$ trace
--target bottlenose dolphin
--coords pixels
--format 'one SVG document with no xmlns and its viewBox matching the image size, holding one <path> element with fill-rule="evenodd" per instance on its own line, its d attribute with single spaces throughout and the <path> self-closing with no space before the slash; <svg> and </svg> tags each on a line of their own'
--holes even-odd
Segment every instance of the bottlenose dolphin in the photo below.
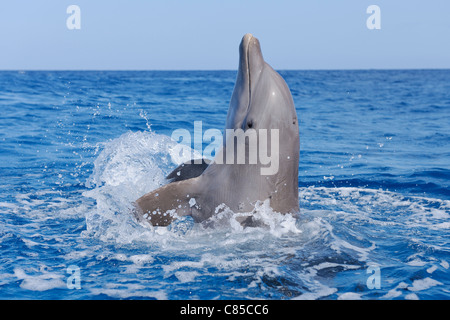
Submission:
<svg viewBox="0 0 450 320">
<path fill-rule="evenodd" d="M 290 91 L 284 79 L 264 61 L 258 39 L 247 33 L 242 39 L 239 49 L 240 58 L 237 77 L 228 112 L 225 127 L 227 135 L 222 148 L 211 162 L 202 161 L 197 165 L 193 161 L 181 165 L 168 176 L 172 181 L 136 200 L 135 214 L 139 221 L 146 221 L 155 226 L 167 226 L 177 217 L 189 215 L 197 222 L 202 222 L 215 214 L 219 205 L 223 204 L 235 212 L 251 212 L 255 207 L 255 202 L 269 200 L 272 210 L 282 213 L 297 213 L 299 209 L 298 198 L 299 132 L 297 116 Z M 231 163 L 227 159 L 236 157 L 240 147 L 245 147 L 244 161 Z M 277 163 L 269 169 L 261 151 L 263 148 Z M 244 133 L 244 140 L 228 134 L 229 130 Z M 256 147 L 249 144 L 258 140 Z M 263 140 L 268 144 L 265 148 L 261 143 Z M 265 141 L 262 133 L 267 133 Z M 254 158 L 258 150 L 259 156 Z M 249 160 L 257 158 L 256 162 Z"/>
</svg>

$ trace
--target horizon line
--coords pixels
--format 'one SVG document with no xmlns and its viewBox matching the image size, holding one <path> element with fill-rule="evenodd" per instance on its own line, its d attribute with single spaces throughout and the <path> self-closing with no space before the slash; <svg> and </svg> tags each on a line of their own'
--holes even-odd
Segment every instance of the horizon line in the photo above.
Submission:
<svg viewBox="0 0 450 320">
<path fill-rule="evenodd" d="M 59 69 L 14 69 L 0 69 L 0 72 L 48 72 L 52 71 L 57 72 L 78 71 L 83 72 L 109 72 L 107 71 L 116 72 L 121 72 L 119 71 L 128 72 L 153 72 L 157 71 L 166 72 L 177 72 L 181 71 L 194 72 L 220 71 L 237 72 L 237 69 L 120 69 L 122 68 L 116 69 Z M 419 67 L 415 68 L 398 68 L 321 68 L 301 69 L 287 68 L 273 69 L 279 71 L 401 71 L 440 70 L 450 70 L 450 67 L 433 67 L 423 68 Z"/>
</svg>

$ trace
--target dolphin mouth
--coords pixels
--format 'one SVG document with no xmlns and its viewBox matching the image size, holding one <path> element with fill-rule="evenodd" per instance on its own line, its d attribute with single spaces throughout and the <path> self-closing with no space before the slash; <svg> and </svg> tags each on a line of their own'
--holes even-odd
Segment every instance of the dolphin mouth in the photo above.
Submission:
<svg viewBox="0 0 450 320">
<path fill-rule="evenodd" d="M 249 108 L 251 103 L 252 87 L 256 82 L 260 73 L 262 70 L 264 63 L 260 46 L 259 40 L 251 34 L 247 32 L 242 39 L 241 48 L 241 67 L 245 73 L 245 77 L 247 81 L 248 89 L 248 102 L 247 111 Z"/>
<path fill-rule="evenodd" d="M 248 88 L 250 93 L 251 86 L 251 82 L 250 65 L 251 56 L 250 54 L 252 41 L 254 38 L 252 34 L 248 33 L 243 36 L 240 47 L 240 70 L 243 74 L 243 77 L 247 83 Z"/>
<path fill-rule="evenodd" d="M 244 37 L 244 43 L 247 42 L 245 47 L 246 63 L 246 70 L 247 76 L 248 82 L 247 80 L 249 100 L 248 103 L 247 110 L 249 109 L 251 100 L 251 81 L 250 62 L 250 48 L 253 37 L 253 35 L 248 33 Z"/>
</svg>

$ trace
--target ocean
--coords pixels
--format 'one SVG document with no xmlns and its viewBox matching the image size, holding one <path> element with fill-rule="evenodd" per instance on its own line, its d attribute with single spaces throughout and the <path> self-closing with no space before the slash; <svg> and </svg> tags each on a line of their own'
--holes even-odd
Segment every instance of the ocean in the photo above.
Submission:
<svg viewBox="0 0 450 320">
<path fill-rule="evenodd" d="M 173 151 L 176 143 L 169 138 L 175 129 L 194 130 L 194 121 L 202 121 L 202 129 L 223 129 L 237 71 L 1 71 L 0 77 L 0 299 L 379 299 L 450 299 L 450 70 L 361 70 L 357 71 L 279 71 L 290 87 L 298 115 L 300 132 L 299 193 L 300 214 L 298 218 L 273 212 L 265 203 L 256 204 L 255 215 L 266 224 L 262 227 L 242 228 L 231 211 L 217 218 L 214 228 L 195 223 L 188 218 L 178 220 L 169 227 L 146 228 L 135 221 L 129 212 L 131 203 L 142 195 L 166 183 L 165 177 L 181 161 Z"/>
</svg>

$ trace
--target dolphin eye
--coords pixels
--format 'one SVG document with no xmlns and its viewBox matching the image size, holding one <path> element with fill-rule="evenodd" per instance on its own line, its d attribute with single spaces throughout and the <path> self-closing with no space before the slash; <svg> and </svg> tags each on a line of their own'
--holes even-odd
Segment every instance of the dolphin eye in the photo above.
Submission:
<svg viewBox="0 0 450 320">
<path fill-rule="evenodd" d="M 254 121 L 250 120 L 248 121 L 247 122 L 247 127 L 249 128 L 253 128 L 253 122 Z"/>
</svg>

